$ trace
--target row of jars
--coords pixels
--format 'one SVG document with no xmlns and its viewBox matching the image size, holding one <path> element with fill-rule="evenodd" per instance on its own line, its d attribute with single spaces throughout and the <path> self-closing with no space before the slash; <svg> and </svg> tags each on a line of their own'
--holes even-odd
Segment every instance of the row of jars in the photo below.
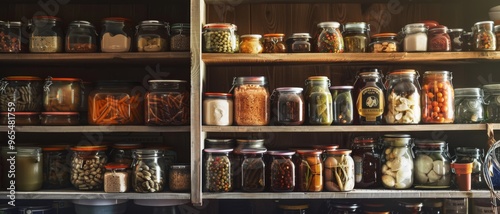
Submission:
<svg viewBox="0 0 500 214">
<path fill-rule="evenodd" d="M 148 20 L 140 22 L 134 31 L 131 20 L 126 18 L 116 17 L 106 18 L 102 20 L 102 32 L 98 35 L 95 28 L 90 22 L 81 20 L 70 22 L 65 35 L 63 31 L 62 21 L 60 18 L 51 16 L 35 16 L 28 27 L 17 21 L 6 22 L 0 21 L 0 52 L 11 53 L 26 52 L 37 53 L 53 53 L 57 52 L 80 53 L 96 52 L 100 50 L 102 52 L 128 52 L 134 50 L 140 52 L 185 51 L 189 51 L 190 47 L 190 23 L 176 23 L 171 26 L 167 23 L 156 20 Z M 23 34 L 26 30 L 29 31 L 29 36 Z M 29 38 L 29 42 L 25 40 Z"/>
</svg>

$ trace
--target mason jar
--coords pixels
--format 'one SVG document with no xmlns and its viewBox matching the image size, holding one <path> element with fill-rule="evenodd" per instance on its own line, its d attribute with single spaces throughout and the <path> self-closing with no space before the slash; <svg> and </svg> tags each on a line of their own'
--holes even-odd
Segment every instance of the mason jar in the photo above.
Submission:
<svg viewBox="0 0 500 214">
<path fill-rule="evenodd" d="M 107 147 L 105 146 L 76 146 L 71 148 L 73 152 L 71 160 L 71 167 L 70 180 L 72 185 L 79 190 L 102 190 L 104 181 L 105 165 L 107 164 L 108 158 L 106 153 Z"/>
<path fill-rule="evenodd" d="M 171 28 L 170 45 L 170 51 L 190 51 L 190 24 L 188 23 L 174 23 Z"/>
<path fill-rule="evenodd" d="M 90 22 L 86 21 L 72 21 L 68 26 L 66 37 L 65 50 L 67 52 L 84 53 L 97 52 L 97 33 L 94 26 Z"/>
<path fill-rule="evenodd" d="M 404 51 L 409 52 L 423 52 L 427 51 L 427 46 L 428 41 L 427 32 L 427 28 L 424 23 L 412 23 L 414 24 L 409 24 L 404 27 L 404 33 L 405 35 L 403 44 L 404 50 Z"/>
<path fill-rule="evenodd" d="M 5 53 L 12 53 L 27 52 L 27 45 L 21 41 L 23 40 L 22 34 L 23 28 L 21 22 L 17 21 L 8 21 L 6 22 L 0 21 L 0 34 L 4 35 L 0 38 L 0 52 Z"/>
<path fill-rule="evenodd" d="M 296 153 L 293 151 L 268 151 L 267 154 L 271 156 L 270 164 L 268 164 L 269 174 L 268 172 L 270 190 L 273 192 L 290 192 L 294 190 L 295 186 L 295 165 L 292 160 L 292 156 Z"/>
<path fill-rule="evenodd" d="M 277 33 L 275 34 L 264 34 L 263 37 L 263 44 L 264 48 L 263 53 L 285 53 L 287 52 L 287 48 L 285 43 L 283 39 L 285 35 L 283 34 Z"/>
<path fill-rule="evenodd" d="M 334 124 L 339 125 L 353 124 L 353 111 L 354 111 L 352 95 L 353 86 L 331 86 L 330 89 L 332 95 L 333 103 L 333 112 Z"/>
<path fill-rule="evenodd" d="M 423 85 L 421 94 L 422 118 L 422 123 L 453 123 L 455 118 L 454 109 L 454 91 L 452 83 L 452 73 L 448 71 L 426 71 L 423 76 Z"/>
<path fill-rule="evenodd" d="M 54 53 L 63 51 L 63 41 L 64 37 L 63 32 L 61 27 L 62 21 L 60 18 L 52 16 L 34 16 L 33 19 L 29 45 L 30 52 L 35 53 Z"/>
<path fill-rule="evenodd" d="M 264 49 L 264 48 L 260 40 L 261 40 L 262 36 L 258 34 L 248 34 L 240 36 L 239 51 L 241 53 L 246 53 L 255 54 L 262 53 Z"/>
<path fill-rule="evenodd" d="M 146 20 L 141 22 L 136 27 L 136 43 L 137 41 L 136 47 L 138 52 L 162 52 L 168 50 L 169 44 L 169 39 L 170 31 L 168 23 L 166 23 L 156 20 Z"/>
<path fill-rule="evenodd" d="M 211 53 L 235 53 L 238 49 L 239 41 L 237 41 L 237 37 L 235 33 L 236 29 L 235 30 L 236 26 L 228 23 L 211 23 L 203 26 L 203 33 L 202 37 L 203 41 L 202 47 L 204 52 Z"/>
<path fill-rule="evenodd" d="M 483 189 L 487 188 L 486 182 L 483 176 L 484 157 L 483 153 L 483 149 L 479 148 L 471 147 L 456 147 L 455 150 L 455 156 L 452 163 L 468 163 L 472 162 L 471 185 L 472 189 Z"/>
<path fill-rule="evenodd" d="M 111 18 L 106 18 L 102 20 L 102 29 L 100 37 L 101 45 L 101 52 L 129 52 L 131 48 L 131 41 L 133 34 L 131 23 L 130 19 L 119 17 L 109 17 Z"/>
<path fill-rule="evenodd" d="M 306 87 L 305 96 L 304 96 L 307 104 L 308 118 L 308 124 L 315 125 L 331 125 L 333 122 L 333 103 L 332 96 L 329 89 L 330 85 L 330 80 L 325 76 L 312 76 L 307 79 L 305 83 Z"/>
<path fill-rule="evenodd" d="M 17 146 L 16 149 L 17 153 L 15 156 L 15 191 L 36 191 L 41 189 L 43 184 L 43 159 L 42 148 L 38 147 L 25 147 Z"/>
<path fill-rule="evenodd" d="M 264 191 L 266 185 L 265 182 L 266 178 L 265 169 L 265 164 L 263 160 L 263 154 L 267 151 L 264 149 L 244 149 L 240 151 L 244 158 L 241 164 L 241 187 L 242 191 L 249 192 L 260 192 Z"/>
<path fill-rule="evenodd" d="M 399 43 L 397 39 L 397 34 L 393 33 L 379 33 L 381 34 L 376 34 L 371 37 L 371 42 L 369 46 L 369 50 L 373 53 L 396 52 L 400 49 L 399 47 Z"/>
<path fill-rule="evenodd" d="M 346 149 L 336 149 L 327 152 L 326 158 L 324 162 L 324 187 L 326 191 L 339 191 L 343 192 L 348 191 L 353 191 L 355 184 L 355 164 L 351 155 L 352 150 Z"/>
<path fill-rule="evenodd" d="M 145 109 L 146 113 L 145 124 L 148 125 L 188 125 L 190 121 L 190 100 L 187 82 L 184 80 L 149 80 L 149 90 L 146 94 L 145 99 Z"/>
<path fill-rule="evenodd" d="M 321 157 L 322 151 L 318 150 L 296 150 L 299 157 L 296 164 L 296 180 L 297 184 L 295 190 L 301 192 L 321 192 L 323 189 L 323 165 Z"/>
<path fill-rule="evenodd" d="M 132 166 L 132 187 L 135 192 L 145 193 L 162 192 L 164 188 L 168 184 L 165 172 L 166 172 L 165 164 L 164 155 L 163 151 L 156 149 L 137 149 L 133 151 L 134 159 Z"/>
<path fill-rule="evenodd" d="M 358 73 L 354 86 L 354 90 L 356 106 L 356 111 L 355 118 L 357 115 L 357 120 L 359 124 L 365 124 L 376 125 L 382 123 L 383 115 L 385 107 L 385 87 L 382 82 L 382 75 L 378 71 L 378 69 L 362 69 L 360 73 Z"/>
<path fill-rule="evenodd" d="M 313 38 L 308 34 L 310 33 L 294 33 L 291 38 L 292 40 L 292 42 L 290 46 L 289 52 L 294 53 L 307 53 L 311 52 L 311 43 L 310 39 Z"/>
<path fill-rule="evenodd" d="M 42 99 L 43 81 L 41 78 L 33 76 L 8 76 L 3 78 L 0 82 L 0 100 L 5 104 L 0 106 L 0 110 L 4 112 L 10 112 L 8 103 L 11 102 L 15 105 L 15 112 L 40 112 L 42 105 Z"/>
<path fill-rule="evenodd" d="M 436 25 L 438 26 L 429 29 L 428 32 L 428 51 L 435 52 L 444 52 L 451 51 L 452 48 L 451 39 L 449 35 L 448 34 L 448 29 L 446 26 L 440 25 Z"/>
<path fill-rule="evenodd" d="M 381 155 L 378 150 L 377 141 L 373 137 L 365 136 L 359 136 L 354 138 L 351 146 L 352 148 L 352 153 L 351 155 L 354 161 L 355 177 L 355 188 L 376 188 L 381 186 L 381 179 L 380 181 L 381 173 Z"/>
<path fill-rule="evenodd" d="M 421 115 L 420 94 L 421 88 L 418 80 L 419 76 L 418 72 L 412 69 L 394 70 L 388 74 L 386 80 L 385 85 L 387 89 L 386 100 L 387 111 L 385 111 L 384 118 L 387 124 L 418 124 L 421 119 Z"/>
<path fill-rule="evenodd" d="M 204 149 L 205 154 L 204 161 L 204 179 L 205 187 L 206 191 L 213 192 L 228 192 L 232 191 L 233 187 L 232 182 L 231 161 L 229 155 L 234 149 L 220 149 L 214 148 L 212 149 Z"/>
<path fill-rule="evenodd" d="M 489 84 L 483 86 L 484 95 L 485 107 L 485 112 L 486 122 L 491 123 L 495 123 L 500 122 L 500 84 Z"/>
<path fill-rule="evenodd" d="M 484 121 L 484 113 L 483 102 L 484 104 L 483 95 L 483 91 L 479 88 L 457 88 L 453 91 L 455 91 L 455 97 L 454 101 L 455 111 L 455 122 L 460 124 L 465 123 L 480 123 Z"/>
<path fill-rule="evenodd" d="M 203 124 L 206 125 L 229 126 L 233 124 L 233 119 L 234 115 L 233 110 L 233 98 L 232 94 L 224 93 L 207 92 L 204 93 L 203 108 Z"/>
<path fill-rule="evenodd" d="M 368 46 L 370 43 L 370 39 L 369 35 L 370 31 L 370 25 L 364 22 L 349 22 L 345 24 L 344 30 L 343 37 L 345 48 L 345 53 L 363 53 L 368 51 Z"/>
<path fill-rule="evenodd" d="M 316 44 L 318 52 L 327 53 L 340 53 L 344 52 L 344 40 L 342 34 L 340 30 L 340 23 L 336 22 L 321 22 L 317 24 L 318 29 L 320 32 L 316 39 Z"/>
<path fill-rule="evenodd" d="M 233 90 L 232 88 L 234 99 L 234 122 L 238 125 L 242 126 L 246 125 L 250 126 L 255 125 L 268 125 L 270 118 L 270 109 L 269 92 L 267 86 L 267 79 L 263 76 L 250 76 L 248 77 L 235 77 L 233 80 Z"/>
<path fill-rule="evenodd" d="M 494 22 L 492 21 L 484 21 L 480 22 L 476 22 L 472 28 L 473 33 L 472 37 L 473 45 L 473 50 L 480 51 L 495 51 L 496 49 L 496 37 L 493 31 L 494 29 Z"/>
<path fill-rule="evenodd" d="M 415 150 L 414 171 L 415 169 L 414 183 L 416 188 L 434 188 L 445 189 L 450 187 L 451 176 L 450 165 L 451 160 L 446 142 L 433 140 L 417 140 L 415 143 Z"/>
<path fill-rule="evenodd" d="M 279 125 L 302 125 L 304 122 L 305 106 L 304 102 L 304 98 L 302 94 L 303 89 L 296 87 L 279 87 L 281 88 L 276 88 L 271 97 L 272 115 L 272 120 L 274 124 Z"/>
<path fill-rule="evenodd" d="M 413 183 L 414 172 L 414 168 L 412 146 L 412 139 L 410 135 L 402 134 L 387 134 L 383 136 L 384 149 L 384 153 L 382 155 L 382 177 L 381 177 L 383 186 L 388 189 L 408 189 L 412 187 Z"/>
<path fill-rule="evenodd" d="M 45 79 L 43 101 L 44 110 L 48 112 L 78 112 L 80 108 L 81 104 L 81 99 L 83 91 L 83 83 L 81 79 L 77 78 L 55 78 L 50 76 Z"/>
</svg>

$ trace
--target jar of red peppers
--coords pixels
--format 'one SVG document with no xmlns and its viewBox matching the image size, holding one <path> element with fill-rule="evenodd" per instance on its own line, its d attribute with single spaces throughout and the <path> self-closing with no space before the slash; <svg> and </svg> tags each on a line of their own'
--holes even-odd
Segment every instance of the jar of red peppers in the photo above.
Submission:
<svg viewBox="0 0 500 214">
<path fill-rule="evenodd" d="M 295 186 L 295 166 L 291 159 L 295 152 L 291 151 L 268 151 L 267 154 L 269 154 L 271 158 L 270 164 L 268 166 L 269 170 L 269 175 L 268 175 L 270 182 L 269 186 L 271 191 L 276 192 L 289 192 L 294 190 Z"/>
<path fill-rule="evenodd" d="M 233 81 L 234 103 L 234 122 L 238 125 L 266 125 L 269 123 L 270 111 L 269 92 L 267 88 L 267 79 L 263 76 L 251 76 L 249 77 L 235 77 Z"/>
<path fill-rule="evenodd" d="M 454 123 L 454 91 L 452 83 L 452 73 L 448 71 L 426 71 L 423 76 L 423 85 L 421 94 L 422 116 L 422 123 Z"/>
<path fill-rule="evenodd" d="M 241 165 L 241 187 L 242 191 L 249 192 L 260 192 L 264 191 L 265 187 L 265 165 L 263 159 L 263 154 L 267 151 L 264 149 L 244 149 L 240 151 L 244 158 Z"/>
<path fill-rule="evenodd" d="M 316 39 L 317 39 L 317 46 L 318 52 L 331 53 L 340 53 L 344 52 L 344 40 L 339 28 L 340 28 L 340 23 L 336 22 L 322 22 L 316 25 L 321 31 Z"/>
<path fill-rule="evenodd" d="M 207 191 L 212 192 L 227 192 L 232 191 L 233 187 L 232 185 L 231 170 L 231 161 L 229 155 L 234 149 L 215 149 L 205 149 L 205 162 L 204 160 L 205 168 L 205 176 L 204 174 L 205 182 L 205 187 Z"/>
<path fill-rule="evenodd" d="M 307 103 L 308 117 L 308 123 L 312 125 L 330 125 L 333 121 L 333 103 L 331 94 L 329 90 L 330 80 L 325 76 L 310 76 L 306 81 L 306 87 L 305 98 Z"/>
<path fill-rule="evenodd" d="M 494 33 L 493 32 L 493 26 L 494 22 L 492 21 L 481 21 L 483 22 L 479 22 L 475 23 L 472 29 L 473 31 L 472 39 L 473 43 L 473 49 L 477 51 L 492 51 L 496 50 L 496 38 Z"/>
<path fill-rule="evenodd" d="M 368 50 L 369 40 L 369 33 L 370 29 L 368 24 L 364 22 L 349 22 L 345 24 L 345 31 L 343 35 L 343 37 L 345 48 L 345 52 L 356 53 L 363 53 L 367 51 Z"/>
<path fill-rule="evenodd" d="M 185 125 L 189 124 L 190 114 L 190 110 L 189 93 L 187 89 L 187 82 L 184 80 L 149 80 L 150 88 L 149 92 L 146 95 L 145 101 L 146 105 L 146 119 L 145 121 L 146 125 Z"/>
<path fill-rule="evenodd" d="M 285 35 L 283 34 L 278 33 L 274 34 L 264 34 L 263 37 L 263 44 L 264 48 L 263 53 L 286 53 L 287 51 L 286 45 L 283 39 Z"/>
<path fill-rule="evenodd" d="M 296 172 L 297 185 L 295 189 L 300 192 L 318 192 L 322 191 L 323 187 L 323 166 L 321 158 L 322 151 L 316 150 L 296 150 L 299 157 L 296 164 L 297 166 Z"/>
<path fill-rule="evenodd" d="M 442 52 L 451 51 L 451 41 L 450 37 L 447 32 L 448 32 L 448 28 L 447 27 L 442 25 L 438 25 L 438 26 L 432 28 L 428 30 L 428 51 L 438 52 Z"/>
<path fill-rule="evenodd" d="M 304 99 L 302 95 L 303 88 L 293 87 L 283 87 L 279 88 L 276 88 L 271 97 L 271 100 L 273 123 L 277 125 L 302 125 L 304 122 L 304 114 L 305 110 Z"/>
<path fill-rule="evenodd" d="M 0 52 L 7 53 L 11 53 L 26 52 L 26 47 L 27 46 L 22 43 L 22 27 L 21 22 L 6 22 L 0 21 Z"/>
<path fill-rule="evenodd" d="M 327 157 L 324 162 L 324 175 L 325 189 L 328 191 L 350 191 L 354 189 L 355 183 L 355 164 L 351 155 L 352 150 L 346 149 L 335 149 L 327 152 Z"/>
<path fill-rule="evenodd" d="M 366 136 L 359 136 L 354 138 L 352 145 L 352 157 L 354 161 L 355 177 L 355 188 L 372 188 L 379 187 L 381 183 L 380 177 L 381 177 L 380 170 L 381 172 L 381 162 L 380 155 L 377 148 L 377 144 L 376 140 L 372 137 Z"/>
</svg>

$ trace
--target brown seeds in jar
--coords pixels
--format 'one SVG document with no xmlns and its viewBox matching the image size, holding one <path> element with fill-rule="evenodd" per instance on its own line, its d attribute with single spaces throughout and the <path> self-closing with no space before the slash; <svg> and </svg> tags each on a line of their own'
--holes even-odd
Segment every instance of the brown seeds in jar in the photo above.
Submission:
<svg viewBox="0 0 500 214">
<path fill-rule="evenodd" d="M 234 111 L 235 119 L 236 124 L 241 125 L 267 125 L 269 121 L 269 94 L 266 88 L 259 85 L 246 84 L 235 88 L 234 91 L 234 99 L 235 107 Z"/>
<path fill-rule="evenodd" d="M 142 161 L 137 165 L 135 167 L 135 171 L 132 184 L 135 192 L 158 192 L 163 191 L 165 179 L 164 172 L 158 164 L 153 161 Z"/>
<path fill-rule="evenodd" d="M 190 190 L 191 182 L 190 169 L 189 165 L 172 165 L 169 170 L 169 189 L 172 191 L 188 191 Z"/>
<path fill-rule="evenodd" d="M 88 157 L 82 157 L 78 155 L 74 155 L 71 162 L 71 182 L 74 186 L 80 190 L 98 190 L 103 188 L 104 178 L 104 167 L 108 158 Z"/>
</svg>

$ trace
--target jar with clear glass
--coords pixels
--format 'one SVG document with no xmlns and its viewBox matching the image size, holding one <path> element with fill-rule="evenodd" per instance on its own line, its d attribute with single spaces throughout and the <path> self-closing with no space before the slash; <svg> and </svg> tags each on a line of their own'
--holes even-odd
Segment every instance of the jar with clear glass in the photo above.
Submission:
<svg viewBox="0 0 500 214">
<path fill-rule="evenodd" d="M 318 35 L 316 39 L 316 44 L 318 52 L 327 53 L 340 53 L 344 52 L 344 40 L 342 34 L 340 30 L 340 23 L 336 22 L 321 22 L 317 24 L 318 30 L 322 31 Z"/>
<path fill-rule="evenodd" d="M 491 123 L 495 123 L 500 122 L 500 84 L 489 84 L 483 86 L 484 95 L 485 109 L 485 114 L 486 122 Z"/>
<path fill-rule="evenodd" d="M 387 124 L 418 124 L 421 119 L 421 108 L 420 101 L 421 99 L 420 94 L 421 88 L 418 80 L 419 76 L 418 72 L 412 69 L 402 69 L 390 72 L 386 77 L 385 85 L 387 89 L 386 98 L 386 104 L 387 108 L 384 115 L 384 118 Z"/>
<path fill-rule="evenodd" d="M 264 149 L 244 149 L 240 151 L 244 158 L 241 165 L 241 187 L 242 191 L 249 192 L 260 192 L 264 191 L 266 185 L 265 182 L 265 164 L 263 160 L 263 154 L 267 151 Z"/>
<path fill-rule="evenodd" d="M 442 25 L 438 25 L 428 30 L 428 51 L 435 52 L 444 52 L 451 51 L 451 39 L 449 35 L 448 34 L 448 28 Z"/>
<path fill-rule="evenodd" d="M 68 26 L 66 37 L 65 47 L 65 51 L 68 52 L 84 53 L 97 52 L 97 33 L 94 26 L 90 22 L 86 21 L 72 21 Z"/>
<path fill-rule="evenodd" d="M 127 192 L 129 188 L 129 183 L 130 179 L 129 177 L 129 173 L 126 169 L 131 166 L 126 164 L 120 163 L 109 163 L 105 165 L 105 169 L 106 169 L 104 176 L 104 192 L 109 193 L 120 193 Z"/>
<path fill-rule="evenodd" d="M 145 111 L 147 112 L 145 116 L 145 125 L 188 125 L 190 121 L 190 100 L 187 83 L 185 80 L 149 80 L 149 90 L 146 94 L 145 99 Z"/>
<path fill-rule="evenodd" d="M 307 53 L 311 52 L 311 44 L 310 40 L 312 37 L 308 34 L 310 33 L 294 33 L 291 38 L 292 40 L 289 51 L 291 53 Z"/>
<path fill-rule="evenodd" d="M 136 43 L 137 41 L 136 47 L 138 52 L 160 52 L 168 50 L 169 44 L 169 39 L 170 31 L 168 23 L 166 23 L 156 20 L 146 20 L 141 22 L 136 27 Z"/>
<path fill-rule="evenodd" d="M 455 110 L 455 118 L 454 122 L 459 124 L 468 123 L 480 123 L 484 121 L 483 95 L 483 91 L 479 88 L 457 88 L 454 90 L 455 96 L 454 102 Z"/>
<path fill-rule="evenodd" d="M 471 185 L 472 189 L 483 189 L 487 188 L 486 182 L 483 176 L 483 168 L 484 164 L 483 149 L 471 147 L 457 147 L 455 150 L 455 156 L 452 163 L 468 163 L 472 162 Z"/>
<path fill-rule="evenodd" d="M 418 202 L 406 201 L 404 202 L 399 202 L 398 205 L 398 211 L 395 213 L 400 214 L 423 214 L 422 210 L 423 204 L 422 202 Z"/>
<path fill-rule="evenodd" d="M 40 123 L 40 113 L 38 112 L 14 112 L 16 113 L 10 112 L 0 112 L 0 124 L 3 125 L 25 125 L 29 126 L 34 125 L 39 125 Z"/>
<path fill-rule="evenodd" d="M 22 34 L 22 30 L 23 30 L 21 22 L 17 21 L 11 21 L 3 22 L 5 21 L 0 21 L 0 35 L 2 35 L 0 38 L 0 52 L 5 53 L 12 53 L 27 52 L 27 46 L 22 41 L 23 39 Z"/>
<path fill-rule="evenodd" d="M 345 48 L 344 52 L 349 53 L 363 53 L 368 51 L 368 46 L 370 43 L 370 36 L 369 38 L 370 27 L 368 23 L 362 22 L 349 22 L 345 24 L 344 30 L 343 37 Z"/>
<path fill-rule="evenodd" d="M 70 180 L 72 185 L 79 190 L 102 190 L 104 181 L 105 165 L 107 164 L 108 158 L 106 153 L 107 147 L 105 146 L 76 146 L 71 148 L 73 152 L 71 160 L 71 167 Z"/>
<path fill-rule="evenodd" d="M 353 159 L 351 155 L 352 150 L 348 149 L 334 149 L 336 150 L 327 151 L 326 159 L 324 161 L 324 187 L 326 191 L 344 192 L 353 190 L 355 185 L 355 164 Z"/>
<path fill-rule="evenodd" d="M 321 192 L 323 189 L 323 165 L 321 157 L 322 151 L 316 150 L 297 150 L 297 154 L 299 155 L 296 165 L 296 180 L 297 184 L 295 190 L 301 192 Z"/>
<path fill-rule="evenodd" d="M 131 48 L 131 41 L 133 34 L 131 23 L 130 19 L 119 17 L 110 17 L 102 20 L 102 30 L 100 35 L 101 45 L 101 52 L 129 52 Z"/>
<path fill-rule="evenodd" d="M 496 25 L 495 27 L 494 25 L 494 30 L 496 41 L 496 51 L 500 51 L 500 25 Z"/>
<path fill-rule="evenodd" d="M 493 31 L 494 29 L 494 22 L 492 21 L 484 21 L 480 22 L 476 22 L 472 28 L 473 33 L 472 36 L 473 46 L 473 50 L 480 51 L 495 51 L 496 49 L 496 37 Z"/>
<path fill-rule="evenodd" d="M 204 179 L 205 187 L 206 191 L 213 192 L 228 192 L 232 191 L 233 187 L 232 183 L 231 161 L 229 156 L 233 149 L 220 149 L 215 148 L 211 149 L 204 149 L 205 154 L 204 161 Z"/>
<path fill-rule="evenodd" d="M 170 191 L 179 192 L 188 192 L 191 188 L 191 168 L 189 164 L 173 164 L 168 171 L 169 173 L 169 189 Z"/>
<path fill-rule="evenodd" d="M 382 123 L 383 115 L 386 103 L 385 102 L 385 87 L 382 83 L 382 75 L 378 71 L 378 69 L 362 69 L 360 73 L 358 73 L 354 86 L 354 92 L 356 100 L 356 111 L 355 117 L 358 116 L 357 120 L 359 124 L 364 124 L 377 125 Z"/>
<path fill-rule="evenodd" d="M 224 93 L 207 92 L 204 93 L 203 108 L 203 124 L 208 125 L 225 126 L 229 126 L 233 124 L 233 119 L 234 115 L 233 110 L 233 98 L 232 94 L 228 93 Z"/>
<path fill-rule="evenodd" d="M 429 188 L 438 189 L 444 189 L 450 187 L 451 176 L 450 163 L 451 160 L 446 142 L 434 140 L 419 140 L 415 142 L 415 150 L 414 171 L 415 169 L 414 183 L 416 188 L 421 188 L 425 189 Z"/>
<path fill-rule="evenodd" d="M 393 33 L 379 33 L 381 34 L 376 34 L 371 37 L 371 42 L 369 46 L 369 50 L 373 53 L 398 52 L 399 48 L 399 43 L 397 40 L 397 34 Z"/>
<path fill-rule="evenodd" d="M 33 76 L 8 76 L 3 78 L 0 82 L 0 99 L 5 104 L 0 106 L 0 111 L 7 112 L 13 112 L 9 111 L 9 107 L 15 107 L 15 112 L 40 112 L 42 107 L 43 87 L 43 81 L 41 78 Z M 10 102 L 13 102 L 15 106 L 10 106 L 6 104 Z"/>
<path fill-rule="evenodd" d="M 162 192 L 164 188 L 168 183 L 166 179 L 167 174 L 165 174 L 166 169 L 165 166 L 165 162 L 163 154 L 163 151 L 156 149 L 137 149 L 133 151 L 134 160 L 132 164 L 132 187 L 135 192 L 145 193 Z"/>
<path fill-rule="evenodd" d="M 296 153 L 293 151 L 268 151 L 267 154 L 270 155 L 270 164 L 268 164 L 268 172 L 270 190 L 273 192 L 290 192 L 294 190 L 295 186 L 295 165 L 292 160 L 292 156 Z"/>
<path fill-rule="evenodd" d="M 304 98 L 302 94 L 303 89 L 296 87 L 279 87 L 281 88 L 276 88 L 271 97 L 272 114 L 272 118 L 273 124 L 278 125 L 302 125 L 304 122 L 305 106 L 304 102 Z"/>
<path fill-rule="evenodd" d="M 15 191 L 36 191 L 41 189 L 43 184 L 43 159 L 42 148 L 38 147 L 25 147 L 17 146 L 16 149 L 17 154 L 15 156 Z M 3 172 L 7 174 L 9 172 Z"/>
<path fill-rule="evenodd" d="M 459 28 L 452 28 L 454 29 L 449 29 L 448 32 L 447 32 L 450 38 L 451 42 L 451 51 L 453 51 L 457 52 L 462 51 L 463 40 L 462 36 L 464 32 L 463 29 Z"/>
<path fill-rule="evenodd" d="M 204 148 L 216 148 L 227 149 L 231 149 L 235 147 L 235 140 L 233 139 L 216 139 L 206 138 L 204 142 Z"/>
<path fill-rule="evenodd" d="M 427 51 L 428 44 L 427 28 L 424 23 L 412 23 L 414 24 L 409 24 L 405 26 L 403 30 L 405 35 L 403 43 L 404 51 L 409 52 L 423 52 Z"/>
<path fill-rule="evenodd" d="M 63 51 L 63 43 L 64 35 L 62 29 L 62 21 L 60 18 L 52 16 L 34 16 L 32 20 L 31 32 L 29 44 L 29 48 L 30 52 L 35 53 L 54 53 Z"/>
<path fill-rule="evenodd" d="M 264 48 L 260 40 L 261 40 L 262 36 L 258 34 L 248 34 L 240 36 L 239 51 L 241 53 L 246 53 L 255 54 L 262 53 L 264 49 Z"/>
<path fill-rule="evenodd" d="M 361 206 L 357 204 L 353 203 L 336 203 L 334 204 L 333 205 L 333 211 L 328 213 L 335 214 L 357 214 L 361 213 Z"/>
<path fill-rule="evenodd" d="M 381 182 L 380 178 L 381 176 L 381 155 L 378 150 L 378 146 L 376 141 L 373 137 L 365 136 L 358 136 L 353 139 L 352 148 L 352 153 L 351 155 L 354 161 L 355 177 L 355 188 L 376 188 L 381 186 Z"/>
<path fill-rule="evenodd" d="M 387 134 L 383 136 L 384 152 L 382 155 L 382 178 L 381 176 L 383 187 L 390 189 L 408 189 L 412 187 L 413 183 L 414 172 L 414 168 L 412 146 L 413 141 L 409 135 L 403 134 Z"/>
<path fill-rule="evenodd" d="M 236 26 L 228 23 L 211 23 L 203 26 L 203 33 L 202 37 L 203 45 L 202 43 L 203 52 L 212 53 L 233 53 L 238 50 L 239 42 L 235 33 L 236 29 Z"/>
<path fill-rule="evenodd" d="M 126 168 L 130 168 L 132 164 L 133 160 L 133 151 L 137 149 L 139 149 L 143 147 L 143 145 L 138 143 L 134 144 L 116 143 L 111 146 L 111 150 L 109 154 L 110 160 L 110 162 L 117 163 L 126 164 L 129 166 Z"/>
<path fill-rule="evenodd" d="M 80 121 L 79 112 L 41 112 L 40 117 L 41 125 L 56 126 L 64 126 L 79 125 Z"/>
<path fill-rule="evenodd" d="M 329 89 L 330 85 L 330 80 L 325 76 L 311 76 L 306 80 L 305 84 L 306 88 L 304 96 L 307 104 L 307 118 L 308 124 L 315 125 L 331 125 L 334 119 L 333 116 L 333 103 L 332 96 Z"/>
<path fill-rule="evenodd" d="M 452 73 L 448 71 L 426 71 L 423 76 L 423 85 L 421 95 L 422 117 L 422 123 L 453 123 L 455 118 L 454 109 L 454 91 L 452 83 Z"/>
<path fill-rule="evenodd" d="M 285 53 L 287 52 L 287 48 L 285 43 L 283 39 L 285 35 L 283 34 L 277 33 L 275 34 L 264 34 L 263 37 L 263 44 L 264 48 L 263 53 Z"/>
<path fill-rule="evenodd" d="M 171 28 L 170 37 L 170 51 L 177 51 L 181 52 L 190 51 L 190 24 L 188 23 L 174 23 Z"/>
<path fill-rule="evenodd" d="M 43 98 L 43 102 L 44 110 L 48 112 L 75 112 L 79 111 L 81 104 L 81 99 L 83 91 L 84 86 L 82 80 L 78 78 L 57 78 L 49 77 L 45 79 Z"/>
<path fill-rule="evenodd" d="M 353 109 L 354 111 L 352 95 L 353 86 L 331 86 L 330 89 L 332 95 L 333 103 L 333 112 L 334 124 L 339 125 L 353 124 Z"/>
<path fill-rule="evenodd" d="M 263 76 L 250 76 L 246 77 L 235 77 L 233 80 L 233 88 L 232 88 L 234 99 L 234 122 L 238 125 L 242 126 L 246 125 L 250 126 L 255 125 L 268 125 L 270 118 L 270 101 L 269 97 L 270 95 L 267 86 L 267 79 Z"/>
</svg>

